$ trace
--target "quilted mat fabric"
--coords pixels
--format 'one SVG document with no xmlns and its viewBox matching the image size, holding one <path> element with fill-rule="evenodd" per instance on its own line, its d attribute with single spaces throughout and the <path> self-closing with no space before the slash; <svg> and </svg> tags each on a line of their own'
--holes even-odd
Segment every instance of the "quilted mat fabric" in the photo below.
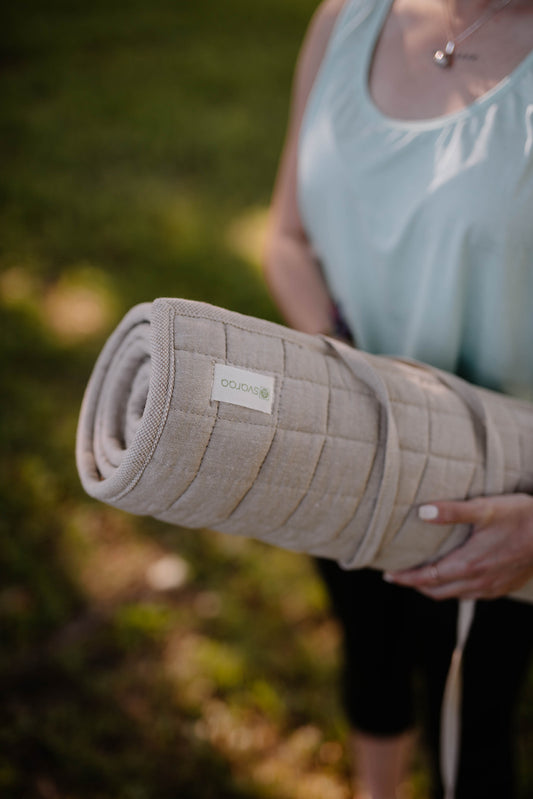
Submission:
<svg viewBox="0 0 533 799">
<path fill-rule="evenodd" d="M 326 338 L 299 333 L 282 326 L 198 302 L 175 299 L 160 299 L 134 307 L 112 333 L 97 361 L 83 400 L 77 435 L 77 464 L 83 486 L 91 496 L 135 514 L 150 515 L 181 527 L 210 529 L 256 538 L 284 548 L 333 558 L 347 568 L 399 569 L 435 559 L 464 541 L 469 532 L 465 526 L 431 526 L 417 520 L 417 505 L 440 499 L 458 499 L 485 494 L 533 491 L 533 405 L 483 389 L 420 364 L 365 354 Z M 533 580 L 513 596 L 533 602 Z"/>
</svg>

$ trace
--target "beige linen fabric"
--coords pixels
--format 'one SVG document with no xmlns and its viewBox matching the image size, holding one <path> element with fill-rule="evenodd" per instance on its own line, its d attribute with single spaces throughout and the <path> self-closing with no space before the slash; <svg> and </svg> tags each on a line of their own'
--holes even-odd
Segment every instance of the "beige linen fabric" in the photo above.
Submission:
<svg viewBox="0 0 533 799">
<path fill-rule="evenodd" d="M 289 549 L 333 558 L 347 568 L 398 569 L 435 559 L 464 541 L 469 531 L 463 526 L 432 526 L 418 521 L 416 509 L 419 504 L 440 499 L 459 499 L 484 494 L 533 490 L 533 405 L 470 385 L 452 376 L 418 364 L 361 353 L 345 345 L 205 304 L 177 299 L 160 299 L 132 308 L 109 338 L 96 364 L 83 401 L 77 436 L 77 464 L 83 486 L 91 496 L 133 513 L 153 516 L 179 526 L 210 529 L 252 537 Z M 217 363 L 257 373 L 258 386 L 273 378 L 272 413 L 211 399 Z M 533 580 L 513 596 L 533 602 Z"/>
</svg>

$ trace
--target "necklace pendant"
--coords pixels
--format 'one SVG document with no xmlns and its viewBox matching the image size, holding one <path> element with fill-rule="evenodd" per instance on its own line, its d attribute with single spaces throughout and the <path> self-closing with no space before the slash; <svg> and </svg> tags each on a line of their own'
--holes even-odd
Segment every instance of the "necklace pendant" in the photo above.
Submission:
<svg viewBox="0 0 533 799">
<path fill-rule="evenodd" d="M 451 66 L 453 62 L 453 57 L 455 50 L 455 43 L 450 40 L 445 45 L 444 49 L 437 49 L 433 54 L 433 62 L 438 66 L 442 68 L 446 68 Z"/>
</svg>

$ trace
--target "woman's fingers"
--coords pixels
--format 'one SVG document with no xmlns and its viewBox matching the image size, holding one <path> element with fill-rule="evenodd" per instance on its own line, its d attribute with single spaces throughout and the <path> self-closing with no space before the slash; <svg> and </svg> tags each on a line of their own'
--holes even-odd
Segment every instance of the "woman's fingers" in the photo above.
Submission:
<svg viewBox="0 0 533 799">
<path fill-rule="evenodd" d="M 468 524 L 472 526 L 472 534 L 464 544 L 435 563 L 384 575 L 385 580 L 414 588 L 435 599 L 444 599 L 453 597 L 468 598 L 492 598 L 503 595 L 518 588 L 533 576 L 533 499 L 530 495 L 517 494 L 494 497 L 486 497 L 458 502 L 454 501 L 438 502 L 421 506 L 418 513 L 422 520 L 436 524 Z"/>
<path fill-rule="evenodd" d="M 494 512 L 493 502 L 491 497 L 485 497 L 461 501 L 446 501 L 423 505 L 419 507 L 418 514 L 421 520 L 437 524 L 484 524 L 488 522 Z"/>
</svg>

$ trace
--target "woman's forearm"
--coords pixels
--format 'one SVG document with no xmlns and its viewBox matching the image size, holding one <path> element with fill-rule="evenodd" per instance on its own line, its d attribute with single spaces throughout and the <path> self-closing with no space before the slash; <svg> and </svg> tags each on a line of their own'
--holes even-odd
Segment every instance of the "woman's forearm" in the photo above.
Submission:
<svg viewBox="0 0 533 799">
<path fill-rule="evenodd" d="M 286 235 L 279 235 L 267 247 L 264 266 L 265 279 L 274 300 L 287 323 L 292 327 L 308 333 L 332 333 L 334 323 L 332 302 L 322 275 L 306 240 Z"/>
</svg>

